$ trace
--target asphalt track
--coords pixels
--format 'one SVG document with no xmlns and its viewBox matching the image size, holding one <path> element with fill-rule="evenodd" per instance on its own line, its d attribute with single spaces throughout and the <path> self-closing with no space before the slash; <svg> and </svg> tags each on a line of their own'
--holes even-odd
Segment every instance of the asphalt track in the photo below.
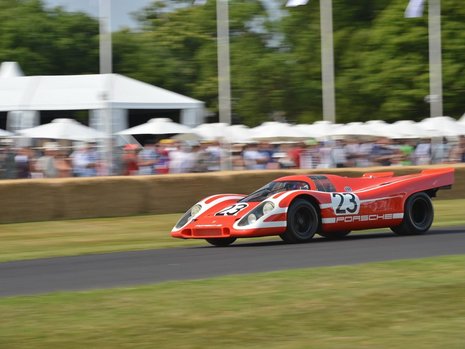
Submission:
<svg viewBox="0 0 465 349">
<path fill-rule="evenodd" d="M 173 280 L 185 280 L 205 278 L 223 275 L 262 272 L 299 268 L 344 265 L 400 259 L 409 259 L 444 255 L 465 254 L 465 227 L 435 229 L 422 236 L 401 237 L 385 232 L 369 234 L 350 235 L 342 240 L 334 241 L 318 238 L 307 244 L 289 245 L 279 241 L 251 243 L 244 239 L 227 248 L 217 248 L 208 246 L 114 253 L 41 259 L 0 263 L 0 296 L 27 295 L 46 293 L 55 291 L 82 290 L 155 283 Z"/>
</svg>

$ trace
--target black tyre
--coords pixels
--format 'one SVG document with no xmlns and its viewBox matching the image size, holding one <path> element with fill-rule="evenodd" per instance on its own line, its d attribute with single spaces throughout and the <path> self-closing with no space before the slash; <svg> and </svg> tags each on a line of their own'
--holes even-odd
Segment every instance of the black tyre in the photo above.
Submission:
<svg viewBox="0 0 465 349">
<path fill-rule="evenodd" d="M 287 230 L 279 236 L 286 242 L 291 243 L 300 243 L 310 241 L 319 228 L 320 222 L 319 215 L 314 205 L 303 199 L 295 199 L 290 206 L 287 213 Z"/>
<path fill-rule="evenodd" d="M 348 235 L 351 231 L 335 231 L 331 232 L 319 232 L 318 234 L 323 237 L 330 239 L 341 239 Z"/>
<path fill-rule="evenodd" d="M 432 224 L 434 219 L 434 209 L 430 198 L 425 192 L 420 192 L 412 195 L 406 200 L 404 210 L 404 217 L 402 222 L 400 225 L 390 228 L 393 232 L 399 235 L 417 235 L 422 234 L 428 231 Z"/>
<path fill-rule="evenodd" d="M 210 238 L 205 240 L 212 245 L 219 247 L 224 247 L 228 246 L 234 242 L 235 242 L 236 238 L 234 237 L 231 237 L 227 238 Z"/>
</svg>

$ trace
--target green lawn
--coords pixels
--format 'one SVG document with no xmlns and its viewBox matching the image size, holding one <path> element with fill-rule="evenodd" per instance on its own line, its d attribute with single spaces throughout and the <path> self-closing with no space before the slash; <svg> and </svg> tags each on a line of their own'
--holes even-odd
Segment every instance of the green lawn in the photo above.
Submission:
<svg viewBox="0 0 465 349">
<path fill-rule="evenodd" d="M 0 348 L 30 349 L 107 348 L 111 349 L 126 348 L 180 348 L 274 348 L 297 349 L 318 348 L 397 349 L 436 348 L 465 349 L 465 255 L 415 260 L 399 261 L 352 266 L 305 269 L 241 276 L 233 276 L 195 281 L 172 282 L 148 286 L 86 292 L 57 293 L 43 296 L 2 298 L 0 302 Z"/>
<path fill-rule="evenodd" d="M 60 221 L 6 224 L 0 225 L 0 244 L 1 248 L 0 261 L 7 261 L 45 257 L 75 255 L 95 253 L 149 249 L 198 245 L 207 244 L 202 240 L 181 240 L 170 238 L 169 233 L 172 227 L 180 216 L 180 214 L 168 214 L 166 215 L 143 216 Z M 465 217 L 463 210 L 465 206 L 465 198 L 460 200 L 434 201 L 436 212 L 435 226 L 456 225 L 465 224 Z"/>
</svg>

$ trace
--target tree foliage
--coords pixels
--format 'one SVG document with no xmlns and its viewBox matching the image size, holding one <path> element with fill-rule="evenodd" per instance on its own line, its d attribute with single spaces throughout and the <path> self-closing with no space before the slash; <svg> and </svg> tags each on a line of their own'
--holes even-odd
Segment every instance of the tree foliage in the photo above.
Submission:
<svg viewBox="0 0 465 349">
<path fill-rule="evenodd" d="M 98 21 L 83 13 L 69 13 L 60 8 L 46 9 L 42 0 L 0 0 L 0 61 L 18 61 L 25 73 L 29 75 L 48 74 L 71 74 L 94 73 L 98 72 Z"/>
<path fill-rule="evenodd" d="M 337 121 L 342 122 L 381 119 L 392 121 L 402 119 L 421 119 L 429 114 L 429 106 L 424 99 L 429 93 L 428 36 L 427 12 L 422 18 L 406 19 L 403 14 L 408 0 L 333 0 L 334 49 L 336 80 Z M 322 119 L 321 49 L 319 1 L 311 1 L 308 5 L 295 8 L 284 8 L 284 0 L 230 0 L 230 43 L 233 121 L 254 125 L 272 118 L 284 118 L 293 122 L 310 122 Z M 217 113 L 218 108 L 216 20 L 216 1 L 210 0 L 203 6 L 192 6 L 192 0 L 154 0 L 149 6 L 136 14 L 140 28 L 119 30 L 113 34 L 114 71 L 205 101 L 208 108 Z M 94 73 L 98 71 L 98 21 L 82 13 L 68 13 L 59 8 L 47 9 L 41 0 L 0 0 L 0 61 L 15 60 L 19 62 L 26 74 L 69 74 Z M 465 40 L 465 7 L 455 0 L 442 0 L 442 45 L 444 102 L 444 114 L 457 117 L 464 113 L 461 95 L 465 89 L 465 82 L 461 77 L 465 70 L 462 45 Z M 279 14 L 268 11 L 267 6 L 273 1 L 279 8 Z"/>
</svg>

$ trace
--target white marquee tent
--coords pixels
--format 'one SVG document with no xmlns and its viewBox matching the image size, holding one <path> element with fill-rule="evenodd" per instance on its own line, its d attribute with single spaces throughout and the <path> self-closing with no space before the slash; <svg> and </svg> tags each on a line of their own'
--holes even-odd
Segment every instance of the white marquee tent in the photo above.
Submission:
<svg viewBox="0 0 465 349">
<path fill-rule="evenodd" d="M 204 112 L 204 103 L 200 101 L 118 74 L 68 75 L 54 76 L 21 76 L 20 68 L 12 62 L 3 62 L 0 71 L 0 111 L 7 112 L 27 111 L 80 110 L 90 110 L 90 125 L 103 131 L 106 129 L 103 124 L 104 115 L 103 111 L 112 108 L 113 133 L 127 128 L 127 109 L 182 109 L 181 122 L 190 126 L 194 126 L 203 122 Z"/>
</svg>

